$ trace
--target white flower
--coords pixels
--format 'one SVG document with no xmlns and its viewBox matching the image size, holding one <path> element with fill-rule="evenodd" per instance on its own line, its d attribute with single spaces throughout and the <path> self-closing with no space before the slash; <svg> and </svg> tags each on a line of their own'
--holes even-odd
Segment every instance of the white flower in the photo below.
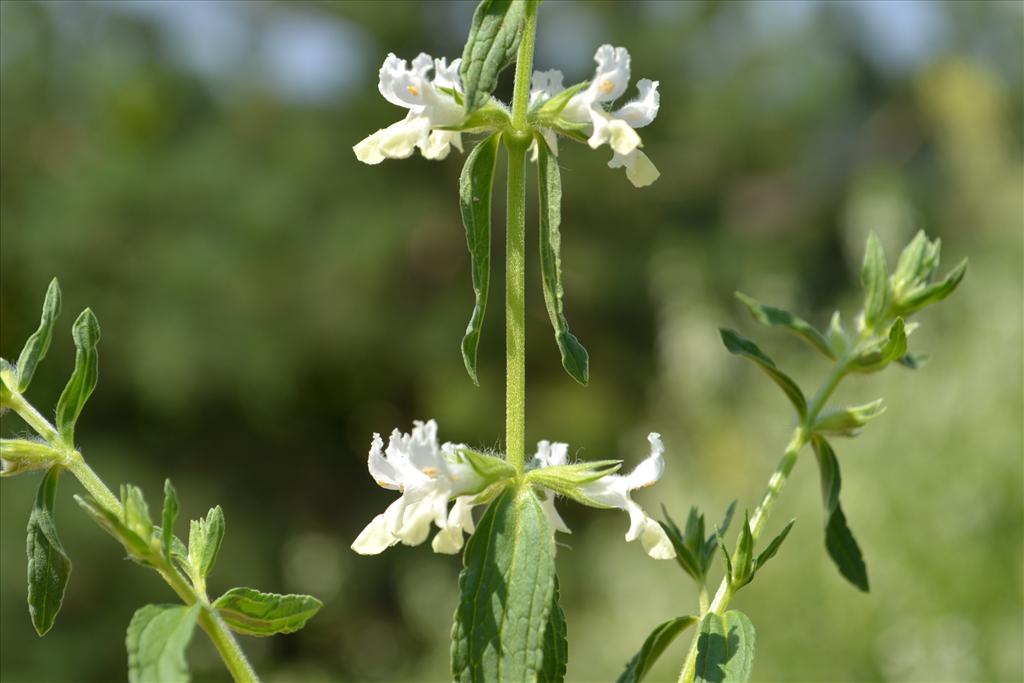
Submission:
<svg viewBox="0 0 1024 683">
<path fill-rule="evenodd" d="M 454 126 L 462 122 L 465 115 L 462 105 L 457 103 L 452 95 L 441 90 L 446 89 L 461 93 L 462 87 L 459 75 L 460 59 L 456 59 L 449 65 L 444 58 L 436 60 L 423 52 L 414 59 L 410 68 L 393 54 L 388 55 L 379 72 L 379 92 L 390 102 L 410 111 L 404 119 L 374 133 L 355 145 L 353 149 L 358 159 L 366 164 L 377 164 L 387 158 L 408 158 L 417 146 L 425 158 L 442 159 L 447 156 L 452 145 L 462 151 L 461 133 L 454 131 L 434 130 L 438 127 Z M 432 68 L 434 72 L 433 80 L 427 77 Z"/>
<path fill-rule="evenodd" d="M 560 114 L 560 118 L 569 123 L 587 125 L 590 132 L 588 143 L 594 149 L 608 143 L 614 153 L 608 165 L 612 168 L 625 167 L 628 179 L 637 187 L 649 186 L 661 175 L 650 160 L 639 148 L 643 145 L 636 129 L 652 123 L 660 108 L 659 82 L 642 78 L 637 84 L 639 96 L 613 112 L 606 108 L 625 93 L 630 77 L 630 56 L 626 49 L 603 45 L 595 52 L 596 72 L 588 87 L 573 96 Z M 553 71 L 533 73 L 531 104 L 541 104 L 563 90 L 561 72 Z"/>
<path fill-rule="evenodd" d="M 353 550 L 364 555 L 377 554 L 400 542 L 409 545 L 419 545 L 427 539 L 432 521 L 441 531 L 432 543 L 436 552 L 455 553 L 462 545 L 462 529 L 472 532 L 473 524 L 469 511 L 471 494 L 479 491 L 487 483 L 461 455 L 460 450 L 465 446 L 447 443 L 438 447 L 436 421 L 424 422 L 416 421 L 411 434 L 403 434 L 396 429 L 392 432 L 386 451 L 379 433 L 374 435 L 368 459 L 368 469 L 379 485 L 385 488 L 400 491 L 402 495 L 364 528 L 352 545 Z M 449 515 L 448 500 L 456 497 L 456 503 Z"/>
<path fill-rule="evenodd" d="M 630 526 L 625 536 L 626 541 L 640 540 L 645 551 L 654 559 L 671 559 L 675 557 L 674 548 L 660 524 L 646 514 L 640 506 L 631 499 L 630 492 L 651 486 L 659 480 L 664 470 L 664 447 L 658 433 L 651 433 L 648 437 L 651 449 L 650 455 L 627 475 L 611 474 L 581 486 L 579 491 L 582 496 L 604 507 L 623 509 L 630 515 Z M 567 461 L 567 444 L 543 441 L 538 444 L 538 451 L 534 458 L 536 467 L 564 465 Z M 553 495 L 548 491 L 548 498 L 542 503 L 553 528 L 558 531 L 569 533 L 568 528 L 553 506 Z"/>
</svg>

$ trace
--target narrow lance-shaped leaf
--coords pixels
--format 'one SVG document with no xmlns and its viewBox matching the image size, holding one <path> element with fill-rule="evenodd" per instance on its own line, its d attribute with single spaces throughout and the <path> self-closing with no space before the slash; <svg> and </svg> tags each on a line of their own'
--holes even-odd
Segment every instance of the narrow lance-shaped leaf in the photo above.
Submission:
<svg viewBox="0 0 1024 683">
<path fill-rule="evenodd" d="M 261 592 L 254 589 L 238 587 L 230 590 L 215 601 L 213 605 L 232 630 L 246 635 L 257 636 L 267 636 L 298 631 L 321 609 L 322 603 L 312 596 L 295 594 L 283 595 Z"/>
<path fill-rule="evenodd" d="M 756 300 L 740 292 L 736 292 L 735 296 L 746 306 L 757 320 L 768 327 L 779 327 L 790 330 L 826 357 L 832 359 L 836 358 L 832 348 L 827 339 L 815 328 L 809 323 L 782 309 L 762 304 Z"/>
<path fill-rule="evenodd" d="M 56 425 L 63 441 L 69 447 L 74 447 L 74 431 L 77 420 L 85 404 L 95 387 L 98 376 L 98 353 L 96 348 L 100 338 L 100 330 L 98 322 L 91 309 L 87 308 L 80 314 L 73 327 L 73 337 L 76 349 L 75 368 L 58 401 L 56 411 Z"/>
<path fill-rule="evenodd" d="M 557 574 L 554 579 L 554 583 L 548 620 L 544 632 L 544 643 L 543 666 L 538 676 L 538 683 L 562 683 L 567 669 L 568 648 L 567 639 L 567 630 L 565 616 L 559 602 L 560 593 Z"/>
<path fill-rule="evenodd" d="M 475 300 L 473 312 L 461 345 L 463 359 L 467 370 L 474 383 L 479 385 L 477 369 L 477 352 L 488 298 L 490 269 L 492 187 L 500 135 L 495 133 L 477 145 L 468 156 L 460 177 L 460 206 L 471 260 L 472 278 Z"/>
<path fill-rule="evenodd" d="M 616 683 L 639 683 L 647 674 L 652 666 L 664 651 L 685 629 L 699 621 L 697 616 L 684 616 L 668 620 L 655 628 L 645 641 L 641 648 L 627 664 L 625 669 L 618 679 Z"/>
<path fill-rule="evenodd" d="M 723 343 L 731 353 L 745 357 L 755 362 L 783 391 L 794 406 L 801 418 L 806 416 L 807 408 L 806 399 L 796 383 L 786 374 L 777 368 L 773 360 L 763 353 L 755 343 L 743 337 L 733 330 L 722 328 L 720 332 Z"/>
<path fill-rule="evenodd" d="M 474 14 L 468 38 L 464 48 L 460 73 L 464 89 L 466 112 L 470 113 L 486 104 L 495 89 L 499 73 L 515 59 L 524 28 L 526 9 L 526 0 L 483 0 L 478 6 Z"/>
<path fill-rule="evenodd" d="M 85 512 L 102 528 L 122 544 L 132 558 L 141 560 L 148 555 L 150 549 L 147 541 L 142 538 L 125 524 L 121 517 L 106 508 L 93 498 L 74 495 L 74 499 Z"/>
<path fill-rule="evenodd" d="M 61 311 L 61 290 L 58 282 L 55 277 L 49 284 L 44 300 L 39 327 L 27 340 L 20 354 L 16 365 L 17 371 L 17 392 L 24 393 L 28 388 L 38 364 L 44 358 L 50 346 L 54 324 Z"/>
<path fill-rule="evenodd" d="M 180 605 L 148 605 L 136 611 L 127 629 L 126 642 L 130 683 L 188 683 L 190 678 L 185 656 L 185 651 L 192 637 L 201 606 L 197 603 L 191 607 Z"/>
<path fill-rule="evenodd" d="M 906 354 L 908 343 L 906 326 L 902 318 L 897 318 L 890 327 L 886 338 L 854 359 L 851 365 L 852 370 L 865 373 L 875 372 L 884 368 L 889 364 L 900 359 Z"/>
<path fill-rule="evenodd" d="M 65 552 L 58 536 L 54 520 L 54 507 L 60 468 L 54 465 L 46 474 L 41 481 L 29 519 L 27 536 L 28 578 L 28 602 L 31 619 L 38 635 L 42 636 L 50 630 L 60 609 L 71 570 L 71 563 Z"/>
<path fill-rule="evenodd" d="M 909 294 L 898 302 L 897 312 L 902 315 L 907 315 L 946 298 L 956 289 L 966 272 L 968 261 L 964 259 L 940 282 L 925 286 Z"/>
<path fill-rule="evenodd" d="M 698 638 L 695 683 L 744 683 L 749 680 L 752 672 L 756 638 L 754 627 L 746 615 L 736 610 L 731 610 L 722 615 L 710 612 L 702 619 Z"/>
<path fill-rule="evenodd" d="M 791 520 L 757 557 L 754 564 L 753 572 L 755 574 L 775 555 L 795 523 L 795 520 Z"/>
<path fill-rule="evenodd" d="M 890 285 L 886 260 L 883 247 L 876 234 L 872 231 L 869 235 L 861 273 L 861 280 L 864 291 L 864 322 L 868 328 L 872 328 L 880 321 L 888 306 L 890 297 Z"/>
<path fill-rule="evenodd" d="M 540 209 L 540 250 L 544 298 L 561 356 L 562 364 L 568 374 L 581 384 L 586 385 L 589 380 L 589 354 L 579 341 L 570 331 L 564 312 L 563 300 L 564 294 L 560 253 L 561 188 L 560 177 L 557 161 L 553 159 L 544 137 L 537 135 Z"/>
<path fill-rule="evenodd" d="M 686 544 L 686 539 L 663 505 L 665 520 L 659 522 L 674 548 L 676 555 L 675 559 L 684 572 L 700 583 L 703 579 L 707 567 L 702 561 L 703 557 L 697 558 Z"/>
<path fill-rule="evenodd" d="M 817 433 L 844 436 L 855 436 L 868 422 L 884 413 L 886 409 L 883 399 L 878 399 L 865 405 L 847 407 L 831 411 L 821 415 L 814 423 L 812 430 Z"/>
<path fill-rule="evenodd" d="M 753 576 L 753 539 L 750 528 L 749 519 L 749 514 L 745 512 L 744 522 L 740 530 L 740 534 L 732 564 L 732 582 L 734 587 L 738 588 L 749 583 Z"/>
<path fill-rule="evenodd" d="M 179 504 L 175 489 L 172 484 L 170 479 L 166 479 L 164 487 L 165 496 L 162 511 L 161 546 L 162 551 L 165 557 L 170 561 L 174 547 L 174 534 L 173 527 L 179 513 Z"/>
<path fill-rule="evenodd" d="M 737 502 L 734 499 L 727 508 L 722 521 L 716 529 L 714 533 L 709 535 L 704 545 L 704 564 L 705 568 L 709 568 L 716 548 L 718 545 L 716 534 L 725 534 L 730 526 Z"/>
<path fill-rule="evenodd" d="M 536 496 L 527 486 L 518 490 L 507 488 L 487 509 L 467 545 L 464 558 L 465 566 L 459 578 L 460 601 L 456 611 L 452 634 L 452 677 L 458 681 L 524 681 L 539 678 L 545 669 L 544 633 L 549 617 L 555 580 L 553 535 L 546 516 Z"/>
<path fill-rule="evenodd" d="M 838 461 L 830 444 L 823 437 L 814 437 L 812 443 L 819 466 L 822 493 L 826 514 L 825 530 L 826 534 L 826 549 L 842 575 L 860 590 L 867 592 L 869 588 L 866 566 L 860 549 L 846 522 L 839 500 L 841 485 L 841 478 Z"/>
</svg>

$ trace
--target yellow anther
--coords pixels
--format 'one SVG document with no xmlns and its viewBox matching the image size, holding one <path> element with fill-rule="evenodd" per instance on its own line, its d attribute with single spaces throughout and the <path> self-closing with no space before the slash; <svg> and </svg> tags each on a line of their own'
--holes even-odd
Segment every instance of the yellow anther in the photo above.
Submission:
<svg viewBox="0 0 1024 683">
<path fill-rule="evenodd" d="M 614 82 L 610 79 L 606 79 L 599 84 L 598 89 L 600 93 L 606 95 L 610 93 L 614 90 L 615 86 Z"/>
<path fill-rule="evenodd" d="M 433 478 L 438 474 L 438 470 L 433 467 L 426 467 L 422 469 L 422 472 L 428 476 Z"/>
<path fill-rule="evenodd" d="M 417 97 L 420 95 L 419 91 L 417 87 L 413 85 L 408 85 L 407 87 L 407 91 L 415 97 Z"/>
</svg>

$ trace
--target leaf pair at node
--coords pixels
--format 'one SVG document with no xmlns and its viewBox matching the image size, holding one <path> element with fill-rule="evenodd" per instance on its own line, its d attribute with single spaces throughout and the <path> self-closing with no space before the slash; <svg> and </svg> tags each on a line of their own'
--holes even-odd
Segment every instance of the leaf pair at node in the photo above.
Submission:
<svg viewBox="0 0 1024 683">
<path fill-rule="evenodd" d="M 492 186 L 501 134 L 494 133 L 476 146 L 468 156 L 460 178 L 460 207 L 471 259 L 472 281 L 475 300 L 473 312 L 461 345 L 464 363 L 472 380 L 478 385 L 477 354 L 488 297 L 490 273 Z M 540 257 L 544 298 L 564 369 L 574 379 L 585 386 L 589 380 L 589 354 L 571 331 L 564 313 L 564 293 L 560 252 L 561 184 L 558 166 L 542 136 L 537 135 L 540 212 Z"/>
<path fill-rule="evenodd" d="M 717 540 L 722 549 L 724 563 L 731 587 L 735 591 L 750 583 L 761 568 L 775 555 L 796 521 L 792 519 L 783 529 L 765 548 L 761 553 L 755 556 L 753 552 L 754 542 L 749 517 L 745 512 L 744 522 L 740 530 L 740 534 L 735 553 L 730 556 L 722 533 L 717 533 Z"/>
<path fill-rule="evenodd" d="M 663 505 L 665 521 L 659 523 L 668 536 L 676 553 L 676 560 L 680 567 L 700 585 L 704 585 L 715 552 L 719 544 L 717 538 L 719 534 L 724 534 L 729 528 L 736 504 L 734 500 L 728 507 L 720 524 L 705 537 L 705 518 L 695 505 L 690 509 L 684 531 L 681 531 Z"/>
</svg>

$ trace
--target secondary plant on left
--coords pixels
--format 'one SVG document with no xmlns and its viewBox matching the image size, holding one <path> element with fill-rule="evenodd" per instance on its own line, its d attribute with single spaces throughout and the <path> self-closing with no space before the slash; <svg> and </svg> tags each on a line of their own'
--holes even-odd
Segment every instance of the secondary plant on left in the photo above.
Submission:
<svg viewBox="0 0 1024 683">
<path fill-rule="evenodd" d="M 54 518 L 54 506 L 60 474 L 68 470 L 84 487 L 86 495 L 73 498 L 95 523 L 121 544 L 130 559 L 157 572 L 180 599 L 182 604 L 150 604 L 138 609 L 127 628 L 128 674 L 130 682 L 186 683 L 190 677 L 184 654 L 197 624 L 209 637 L 236 682 L 259 681 L 233 633 L 262 636 L 298 631 L 321 607 L 320 601 L 308 595 L 278 595 L 241 587 L 233 588 L 214 600 L 208 598 L 206 582 L 218 556 L 225 529 L 225 517 L 219 505 L 212 508 L 204 519 L 191 521 L 187 545 L 175 535 L 173 528 L 179 512 L 179 500 L 170 480 L 165 481 L 163 507 L 156 525 L 140 488 L 123 484 L 117 497 L 88 464 L 75 441 L 75 424 L 97 383 L 99 324 L 91 309 L 85 309 L 75 321 L 72 332 L 76 351 L 75 368 L 57 403 L 53 423 L 24 398 L 38 363 L 46 356 L 61 307 L 61 290 L 55 278 L 46 292 L 39 328 L 28 338 L 15 365 L 0 357 L 0 412 L 14 411 L 35 433 L 35 437 L 0 439 L 0 477 L 37 471 L 44 472 L 29 519 L 27 537 L 29 614 L 40 637 L 51 629 L 62 603 L 72 566 L 58 536 Z"/>
</svg>

